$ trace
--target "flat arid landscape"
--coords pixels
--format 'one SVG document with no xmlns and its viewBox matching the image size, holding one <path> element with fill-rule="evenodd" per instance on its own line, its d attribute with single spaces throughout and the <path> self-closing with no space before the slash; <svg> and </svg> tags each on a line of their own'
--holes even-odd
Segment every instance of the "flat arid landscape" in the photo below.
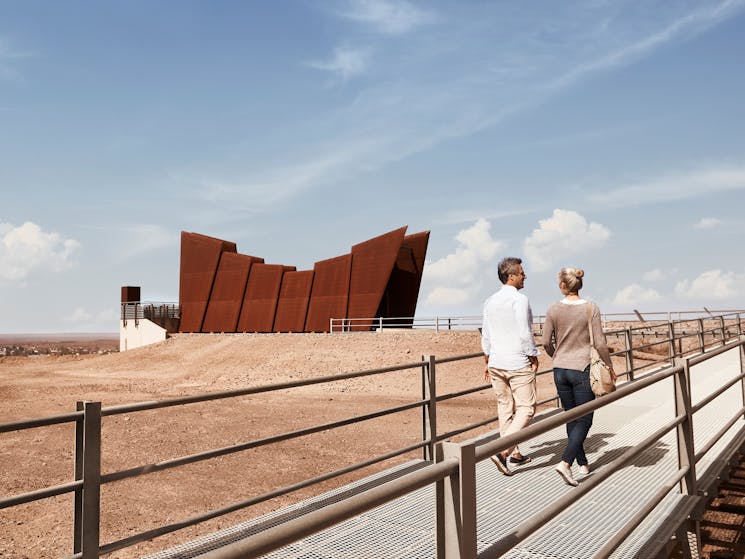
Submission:
<svg viewBox="0 0 745 559">
<path fill-rule="evenodd" d="M 0 357 L 1 423 L 76 411 L 76 401 L 93 400 L 108 406 L 230 390 L 417 362 L 430 353 L 438 358 L 481 352 L 478 331 L 434 331 L 415 330 L 340 334 L 178 334 L 162 343 L 125 352 L 95 353 L 119 340 L 86 340 L 97 345 L 91 354 L 50 354 Z M 102 486 L 101 541 L 107 543 L 227 505 L 412 444 L 421 439 L 421 411 L 416 409 L 272 445 Z M 372 412 L 421 398 L 420 368 L 408 370 L 183 406 L 104 417 L 102 474 L 141 466 Z M 10 496 L 73 480 L 74 427 L 67 424 L 0 434 L 0 496 Z M 68 556 L 72 551 L 73 498 L 69 494 L 0 511 L 0 557 L 37 559 Z M 420 455 L 419 451 L 275 499 L 108 555 L 117 558 L 138 557 L 225 528 Z M 438 433 L 496 416 L 496 400 L 490 389 L 441 403 L 438 407 Z M 437 394 L 466 389 L 484 383 L 482 357 L 437 366 Z M 549 375 L 539 376 L 539 399 L 550 397 L 555 392 Z M 496 421 L 458 438 L 463 439 L 498 428 Z M 541 369 L 547 369 L 551 362 L 542 354 Z M 624 371 L 623 359 L 618 357 L 617 370 Z"/>
</svg>

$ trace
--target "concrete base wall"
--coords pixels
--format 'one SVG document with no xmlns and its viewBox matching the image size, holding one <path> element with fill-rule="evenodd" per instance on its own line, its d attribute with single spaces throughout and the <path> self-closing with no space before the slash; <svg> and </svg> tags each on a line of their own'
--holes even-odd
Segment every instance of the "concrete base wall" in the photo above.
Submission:
<svg viewBox="0 0 745 559">
<path fill-rule="evenodd" d="M 160 342 L 165 340 L 167 336 L 167 330 L 147 319 L 128 319 L 125 326 L 124 321 L 120 321 L 120 352 Z"/>
</svg>

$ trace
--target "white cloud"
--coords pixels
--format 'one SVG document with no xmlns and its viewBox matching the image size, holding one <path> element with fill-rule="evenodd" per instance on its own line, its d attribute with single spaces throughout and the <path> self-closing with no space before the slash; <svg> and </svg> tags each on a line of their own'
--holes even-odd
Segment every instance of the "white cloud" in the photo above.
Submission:
<svg viewBox="0 0 745 559">
<path fill-rule="evenodd" d="M 477 287 L 483 280 L 483 272 L 485 265 L 494 259 L 498 251 L 504 247 L 503 243 L 492 238 L 490 232 L 491 225 L 486 219 L 479 219 L 474 225 L 459 232 L 456 237 L 459 244 L 453 253 L 433 262 L 427 262 L 424 267 L 423 282 L 430 286 L 425 299 L 426 304 L 436 304 L 453 306 L 462 304 L 479 294 Z"/>
<path fill-rule="evenodd" d="M 434 306 L 438 306 L 453 307 L 463 305 L 469 301 L 474 296 L 473 291 L 465 287 L 455 287 L 437 286 L 429 292 L 426 298 L 426 304 Z"/>
<path fill-rule="evenodd" d="M 720 269 L 704 271 L 699 276 L 692 280 L 685 279 L 677 283 L 675 287 L 675 293 L 679 296 L 686 299 L 696 299 L 705 302 L 711 300 L 723 300 L 737 297 L 741 299 L 745 296 L 745 274 L 740 274 L 730 271 L 724 271 Z"/>
<path fill-rule="evenodd" d="M 358 49 L 347 47 L 337 47 L 330 60 L 318 62 L 310 62 L 309 66 L 338 75 L 341 79 L 345 80 L 363 73 L 367 67 L 368 61 L 370 57 L 370 51 L 366 49 Z"/>
<path fill-rule="evenodd" d="M 658 269 L 654 269 L 644 273 L 642 277 L 645 281 L 652 282 L 660 281 L 666 277 L 667 273 L 662 270 Z"/>
<path fill-rule="evenodd" d="M 634 283 L 623 288 L 617 292 L 613 300 L 613 304 L 631 309 L 638 308 L 640 303 L 645 303 L 659 301 L 663 299 L 662 295 L 654 289 L 645 287 Z"/>
<path fill-rule="evenodd" d="M 523 242 L 523 249 L 526 256 L 526 261 L 537 271 L 545 271 L 563 260 L 595 250 L 603 246 L 609 238 L 611 233 L 606 227 L 598 223 L 588 221 L 580 214 L 571 210 L 555 209 L 552 216 L 544 220 L 539 220 L 539 229 L 534 229 L 531 235 Z"/>
<path fill-rule="evenodd" d="M 38 272 L 59 272 L 74 265 L 73 257 L 80 245 L 75 239 L 64 239 L 56 232 L 48 233 L 43 231 L 36 223 L 27 222 L 17 228 L 9 224 L 0 224 L 0 282 L 15 283 L 22 283 L 31 275 Z"/>
<path fill-rule="evenodd" d="M 714 218 L 703 218 L 693 225 L 694 228 L 699 229 L 709 229 L 717 227 L 722 223 L 720 219 Z"/>
<path fill-rule="evenodd" d="M 379 32 L 390 34 L 402 34 L 422 25 L 433 22 L 436 18 L 429 12 L 422 10 L 408 2 L 401 0 L 353 0 L 350 4 L 350 8 L 340 15 L 357 22 L 370 25 Z"/>
</svg>

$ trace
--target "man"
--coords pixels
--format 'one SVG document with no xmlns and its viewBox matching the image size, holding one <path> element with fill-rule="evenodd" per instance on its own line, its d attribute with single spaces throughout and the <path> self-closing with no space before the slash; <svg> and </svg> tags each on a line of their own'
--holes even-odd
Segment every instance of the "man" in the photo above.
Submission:
<svg viewBox="0 0 745 559">
<path fill-rule="evenodd" d="M 503 285 L 501 289 L 488 298 L 484 304 L 482 330 L 482 347 L 486 361 L 485 379 L 489 378 L 497 397 L 501 437 L 512 434 L 527 426 L 535 413 L 536 401 L 535 379 L 538 368 L 538 350 L 534 342 L 532 328 L 532 312 L 527 297 L 517 292 L 524 287 L 525 275 L 520 258 L 506 257 L 498 264 L 498 276 Z M 504 475 L 512 475 L 507 462 L 518 464 L 528 462 L 530 458 L 521 455 L 517 446 L 490 457 Z"/>
</svg>

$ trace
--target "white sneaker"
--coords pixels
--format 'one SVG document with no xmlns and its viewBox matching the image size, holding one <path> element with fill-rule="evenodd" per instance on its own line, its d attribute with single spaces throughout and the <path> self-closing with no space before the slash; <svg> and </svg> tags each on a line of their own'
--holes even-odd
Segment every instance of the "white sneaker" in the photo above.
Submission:
<svg viewBox="0 0 745 559">
<path fill-rule="evenodd" d="M 563 479 L 565 483 L 571 486 L 579 486 L 578 482 L 574 478 L 572 472 L 569 466 L 565 462 L 561 461 L 555 468 L 555 469 Z"/>
<path fill-rule="evenodd" d="M 579 469 L 579 474 L 583 476 L 589 475 L 590 472 L 589 465 L 580 465 L 578 471 Z"/>
</svg>

